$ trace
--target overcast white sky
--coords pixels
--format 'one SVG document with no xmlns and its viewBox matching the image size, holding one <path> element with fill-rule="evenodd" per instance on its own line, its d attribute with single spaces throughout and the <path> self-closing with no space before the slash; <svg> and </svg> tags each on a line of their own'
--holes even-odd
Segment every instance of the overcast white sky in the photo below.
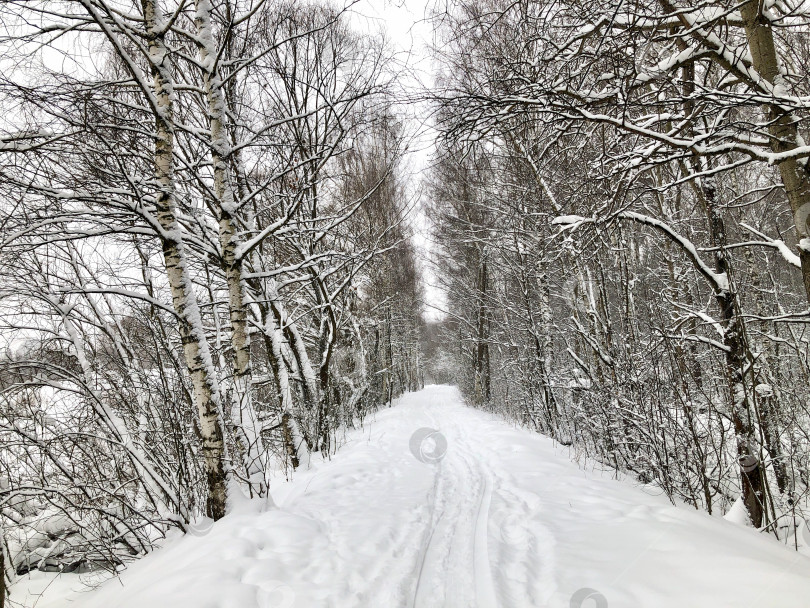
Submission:
<svg viewBox="0 0 810 608">
<path fill-rule="evenodd" d="M 428 86 L 433 82 L 434 70 L 427 47 L 433 41 L 433 27 L 428 21 L 429 11 L 437 0 L 360 0 L 352 8 L 358 28 L 385 32 L 403 65 L 403 78 L 400 84 L 404 88 L 403 99 L 410 93 L 417 93 L 421 87 Z M 433 149 L 434 134 L 430 128 L 429 109 L 426 104 L 415 104 L 408 107 L 407 113 L 411 118 L 406 130 L 416 136 L 410 147 L 408 166 L 412 173 L 411 178 L 413 189 L 419 188 L 420 174 L 428 167 Z M 426 317 L 435 319 L 442 316 L 439 310 L 444 308 L 443 294 L 433 286 L 435 279 L 426 262 L 430 252 L 425 216 L 418 210 L 412 220 L 416 230 L 415 244 L 420 251 L 426 284 Z"/>
<path fill-rule="evenodd" d="M 391 68 L 401 72 L 399 85 L 403 90 L 402 100 L 405 101 L 407 93 L 415 94 L 433 82 L 434 71 L 430 56 L 427 48 L 432 39 L 432 25 L 427 21 L 428 9 L 437 0 L 359 0 L 351 9 L 358 28 L 384 32 L 391 45 L 397 53 L 396 65 Z M 422 137 L 411 146 L 414 166 L 414 170 L 421 170 L 429 160 L 433 138 L 432 133 L 423 133 L 429 125 L 427 113 L 429 109 L 426 105 L 408 107 L 408 113 L 413 115 L 415 124 L 409 125 L 409 131 L 413 130 L 422 133 Z"/>
</svg>

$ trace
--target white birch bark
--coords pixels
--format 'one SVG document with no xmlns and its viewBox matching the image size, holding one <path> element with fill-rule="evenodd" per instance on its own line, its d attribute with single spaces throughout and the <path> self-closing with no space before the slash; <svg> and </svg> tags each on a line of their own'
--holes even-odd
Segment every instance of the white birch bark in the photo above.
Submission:
<svg viewBox="0 0 810 608">
<path fill-rule="evenodd" d="M 165 44 L 161 10 L 155 0 L 143 0 L 144 16 L 149 36 L 149 56 L 152 69 L 154 95 L 156 110 L 155 176 L 159 189 L 156 196 L 156 217 L 163 231 L 161 236 L 165 266 L 174 308 L 178 316 L 185 360 L 192 381 L 194 400 L 197 405 L 208 489 L 207 514 L 215 520 L 225 515 L 227 494 L 225 448 L 221 416 L 219 387 L 192 282 L 188 271 L 185 249 L 176 215 L 174 169 L 173 81 L 169 64 L 169 53 Z"/>
<path fill-rule="evenodd" d="M 247 328 L 247 310 L 245 304 L 245 286 L 242 276 L 242 259 L 235 254 L 240 243 L 236 225 L 237 205 L 229 165 L 232 150 L 226 126 L 227 117 L 223 84 L 218 72 L 217 62 L 218 54 L 211 18 L 213 8 L 208 0 L 197 0 L 195 18 L 200 63 L 207 97 L 211 152 L 214 176 L 214 190 L 219 209 L 219 238 L 228 290 L 228 305 L 231 324 L 231 344 L 233 351 L 233 385 L 231 405 L 231 419 L 241 446 L 249 490 L 262 497 L 267 491 L 265 480 L 266 454 L 263 448 L 258 419 L 252 401 L 252 376 L 250 356 L 250 339 Z"/>
</svg>

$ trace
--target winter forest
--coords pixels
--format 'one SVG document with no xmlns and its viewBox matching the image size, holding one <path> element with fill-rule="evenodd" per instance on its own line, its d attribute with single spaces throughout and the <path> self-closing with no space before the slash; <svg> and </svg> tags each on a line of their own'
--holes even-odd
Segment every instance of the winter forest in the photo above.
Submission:
<svg viewBox="0 0 810 608">
<path fill-rule="evenodd" d="M 0 606 L 391 607 L 510 607 L 809 606 L 810 598 L 810 144 L 810 4 L 799 0 L 0 0 Z"/>
</svg>

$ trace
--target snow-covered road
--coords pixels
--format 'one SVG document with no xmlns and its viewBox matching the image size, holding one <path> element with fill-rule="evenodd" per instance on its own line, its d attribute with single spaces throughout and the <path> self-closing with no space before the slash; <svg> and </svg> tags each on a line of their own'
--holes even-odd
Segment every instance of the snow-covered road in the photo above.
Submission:
<svg viewBox="0 0 810 608">
<path fill-rule="evenodd" d="M 331 462 L 319 462 L 290 483 L 276 482 L 274 489 L 275 509 L 247 502 L 212 528 L 169 540 L 165 547 L 133 565 L 120 577 L 91 592 L 71 593 L 77 579 L 63 575 L 39 601 L 37 607 L 148 608 L 437 607 L 664 608 L 668 607 L 805 608 L 810 605 L 810 560 L 753 531 L 683 506 L 675 507 L 653 491 L 570 462 L 566 449 L 539 435 L 513 427 L 494 416 L 464 406 L 455 388 L 434 386 L 402 398 L 395 407 L 380 412 L 363 430 L 348 433 L 345 445 Z M 14 587 L 19 601 L 26 586 L 35 592 L 48 577 L 41 574 Z"/>
</svg>

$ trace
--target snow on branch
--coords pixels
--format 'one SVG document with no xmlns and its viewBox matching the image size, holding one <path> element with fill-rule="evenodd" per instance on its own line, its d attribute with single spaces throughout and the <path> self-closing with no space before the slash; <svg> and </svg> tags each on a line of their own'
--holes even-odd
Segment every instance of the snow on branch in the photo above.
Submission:
<svg viewBox="0 0 810 608">
<path fill-rule="evenodd" d="M 630 211 L 622 211 L 613 215 L 612 218 L 637 222 L 651 227 L 662 233 L 685 253 L 698 271 L 706 278 L 716 292 L 727 293 L 729 289 L 727 273 L 717 273 L 701 258 L 695 245 L 688 239 L 676 231 L 668 224 L 653 217 Z M 551 224 L 561 226 L 561 231 L 574 230 L 587 223 L 596 223 L 598 219 L 572 215 L 565 215 L 553 219 Z"/>
<path fill-rule="evenodd" d="M 764 234 L 745 223 L 740 223 L 741 227 L 756 235 L 764 240 L 760 242 L 750 243 L 775 248 L 788 263 L 798 268 L 801 268 L 801 261 L 799 256 L 791 251 L 789 247 L 782 240 L 769 238 Z"/>
</svg>

